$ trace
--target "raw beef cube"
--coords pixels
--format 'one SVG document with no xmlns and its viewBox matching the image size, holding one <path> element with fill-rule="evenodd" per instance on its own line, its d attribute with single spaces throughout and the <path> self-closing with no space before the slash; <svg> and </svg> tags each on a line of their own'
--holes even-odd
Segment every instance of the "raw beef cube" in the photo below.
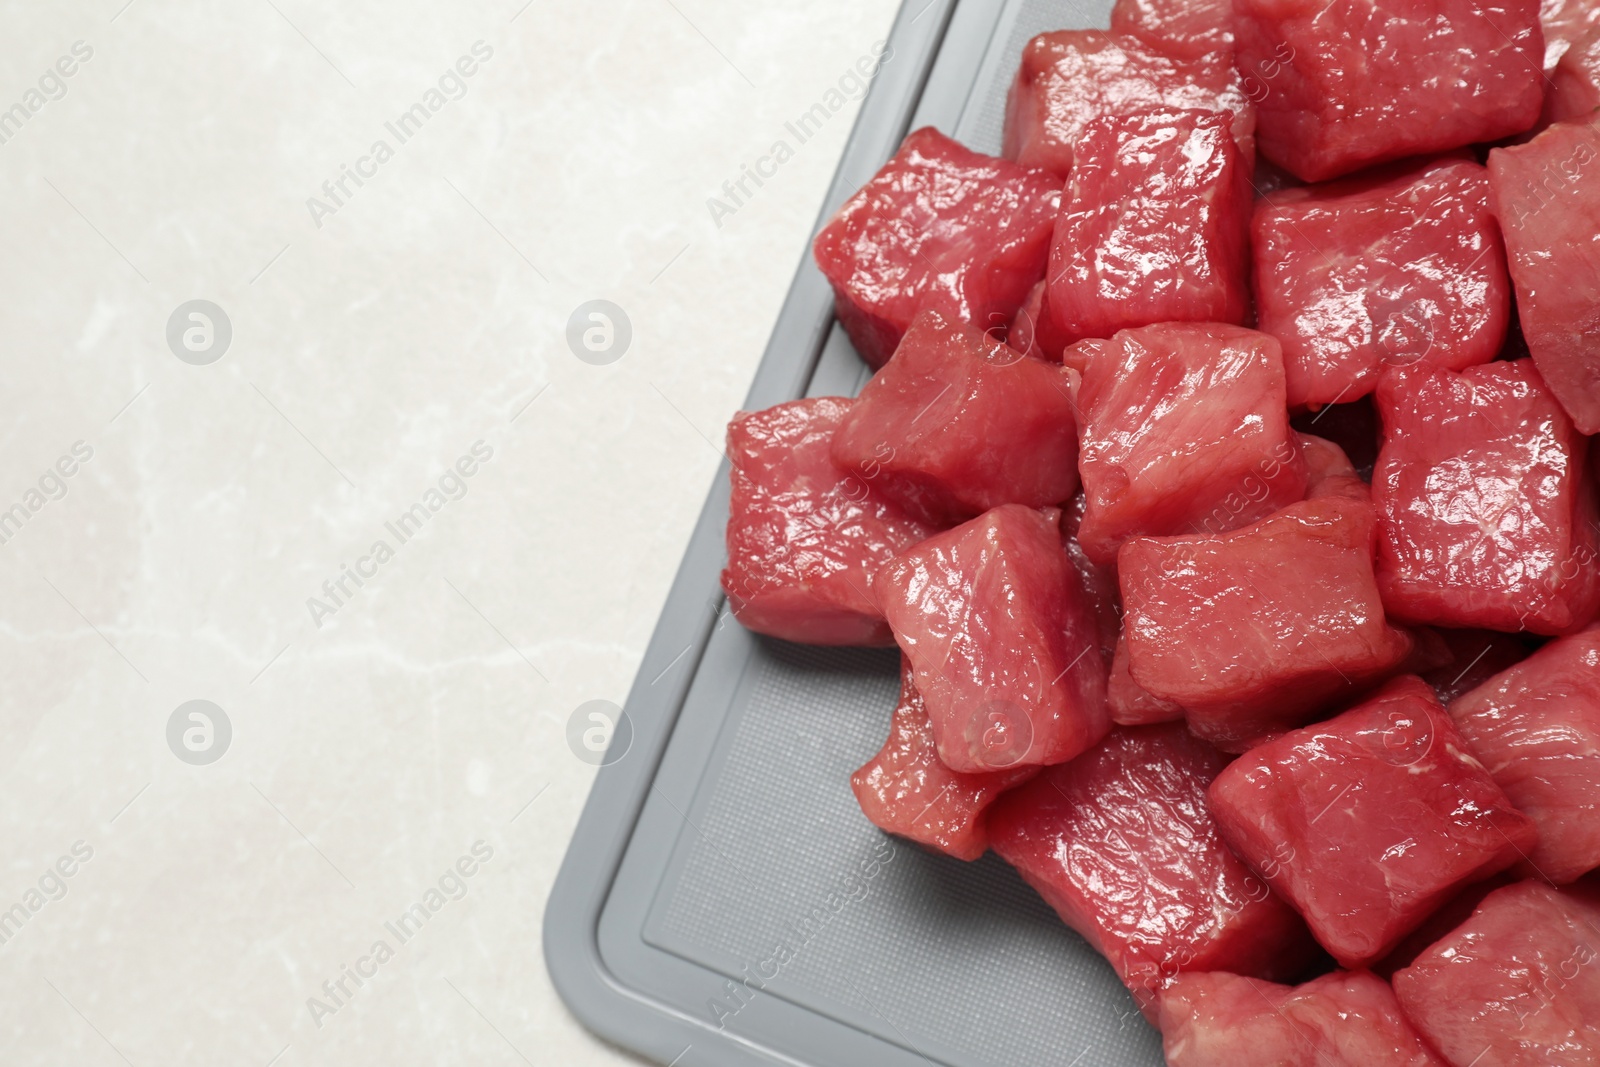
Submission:
<svg viewBox="0 0 1600 1067">
<path fill-rule="evenodd" d="M 1341 448 L 1333 442 L 1314 435 L 1296 432 L 1295 436 L 1307 466 L 1306 500 L 1332 496 L 1343 497 L 1358 501 L 1370 501 L 1369 487 L 1359 476 L 1349 458 Z"/>
<path fill-rule="evenodd" d="M 1527 856 L 1534 873 L 1557 884 L 1570 882 L 1600 865 L 1600 626 L 1593 626 L 1577 634 L 1556 640 L 1451 703 L 1449 712 L 1480 759 L 1514 804 L 1533 819 L 1540 832 L 1539 843 Z"/>
<path fill-rule="evenodd" d="M 889 645 L 893 637 L 869 589 L 873 574 L 888 559 L 934 532 L 833 464 L 828 454 L 833 436 L 851 409 L 852 400 L 826 397 L 788 402 L 756 413 L 738 413 L 728 427 L 727 444 L 732 486 L 726 537 L 728 564 L 720 579 L 735 616 L 750 630 L 787 640 L 824 645 Z"/>
<path fill-rule="evenodd" d="M 886 362 L 919 309 L 934 308 L 950 319 L 986 328 L 1004 328 L 1044 270 L 1060 196 L 1060 180 L 1051 174 L 972 152 L 930 127 L 914 131 L 875 177 L 854 194 L 814 239 L 814 258 L 834 289 L 837 315 L 861 356 L 875 368 Z"/>
<path fill-rule="evenodd" d="M 1422 362 L 1456 369 L 1493 360 L 1501 349 L 1510 315 L 1510 287 L 1499 230 L 1488 208 L 1488 172 L 1476 163 L 1450 160 L 1389 178 L 1358 180 L 1286 191 L 1257 203 L 1252 223 L 1258 327 L 1281 341 L 1291 408 L 1352 401 L 1372 391 L 1385 366 Z"/>
<path fill-rule="evenodd" d="M 872 587 L 900 647 L 911 662 L 932 722 L 941 760 L 954 771 L 985 772 L 1012 766 L 1066 762 L 1096 743 L 1110 727 L 1105 700 L 1106 665 L 1099 652 L 1099 625 L 1061 543 L 1058 512 L 1007 504 L 921 543 L 881 567 Z"/>
<path fill-rule="evenodd" d="M 1540 18 L 1545 44 L 1544 70 L 1548 74 L 1556 69 L 1561 59 L 1577 40 L 1586 36 L 1590 29 L 1600 24 L 1600 4 L 1593 0 L 1543 0 L 1540 6 Z"/>
<path fill-rule="evenodd" d="M 1523 145 L 1492 150 L 1488 159 L 1493 207 L 1504 235 L 1523 334 L 1541 374 L 1583 434 L 1600 433 L 1600 348 L 1594 341 L 1600 333 L 1600 118 L 1599 114 L 1584 121 L 1557 124 Z"/>
<path fill-rule="evenodd" d="M 1324 181 L 1376 163 L 1503 138 L 1527 130 L 1537 119 L 1541 108 L 1543 43 L 1536 0 L 1436 0 L 1401 4 L 1356 0 L 1237 0 L 1235 31 L 1238 68 L 1260 76 L 1266 91 L 1257 98 L 1260 151 L 1306 181 Z"/>
<path fill-rule="evenodd" d="M 1284 407 L 1284 375 L 1277 342 L 1263 333 L 1221 324 L 1162 324 L 1119 332 L 1112 340 L 1074 346 L 1083 359 L 1076 391 L 1080 420 L 1080 467 L 1087 505 L 1079 537 L 1091 558 L 1110 562 L 1130 536 L 1203 532 L 1219 533 L 1245 526 L 1304 496 L 1308 473 Z"/>
<path fill-rule="evenodd" d="M 1580 628 L 1600 611 L 1600 570 L 1597 566 L 1596 502 L 1588 470 L 1588 443 L 1574 428 L 1530 360 L 1494 362 L 1458 373 L 1422 366 L 1390 369 L 1374 394 L 1384 425 L 1384 439 L 1371 490 L 1381 518 L 1376 571 L 1386 607 L 1399 620 L 1441 625 L 1556 634 Z"/>
<path fill-rule="evenodd" d="M 1413 650 L 1395 674 L 1415 674 L 1420 676 L 1443 668 L 1454 662 L 1454 655 L 1449 644 L 1443 638 L 1440 631 L 1431 627 L 1405 627 L 1407 633 L 1413 638 Z"/>
<path fill-rule="evenodd" d="M 1430 671 L 1421 672 L 1425 681 L 1432 685 L 1441 703 L 1448 705 L 1458 697 L 1526 658 L 1532 649 L 1522 636 L 1480 629 L 1439 629 L 1434 631 L 1444 640 L 1449 653 L 1449 661 Z"/>
<path fill-rule="evenodd" d="M 1047 168 L 1063 179 L 1069 174 L 1080 137 L 1093 119 L 1155 109 L 1195 109 L 1232 113 L 1231 128 L 1248 165 L 1254 162 L 1255 112 L 1227 51 L 1185 57 L 1154 51 L 1135 38 L 1109 35 L 1101 30 L 1061 30 L 1042 34 L 1027 42 L 1007 100 L 1002 155 L 1026 166 Z"/>
<path fill-rule="evenodd" d="M 1168 1067 L 1445 1067 L 1444 1062 L 1431 1052 L 1404 1017 L 1389 983 L 1369 973 L 1340 971 L 1292 987 L 1222 972 L 1181 974 L 1160 997 L 1160 1023 Z"/>
<path fill-rule="evenodd" d="M 1025 766 L 984 774 L 965 774 L 952 771 L 939 761 L 930 718 L 916 686 L 909 661 L 902 657 L 901 692 L 884 747 L 852 776 L 851 785 L 866 817 L 878 827 L 964 860 L 976 860 L 987 850 L 988 840 L 984 822 L 985 810 L 1002 792 L 1039 773 L 1037 766 Z"/>
<path fill-rule="evenodd" d="M 914 516 L 938 525 L 951 525 L 1002 504 L 1057 505 L 1072 497 L 1078 488 L 1076 428 L 1064 370 L 1025 356 L 974 327 L 926 309 L 915 318 L 892 358 L 865 387 L 833 440 L 832 459 Z"/>
<path fill-rule="evenodd" d="M 1048 279 L 1042 277 L 1032 290 L 1012 321 L 1007 333 L 1007 344 L 1031 357 L 1060 363 L 1066 343 L 1050 317 L 1047 299 Z"/>
<path fill-rule="evenodd" d="M 1113 34 L 1137 38 L 1152 51 L 1181 58 L 1195 58 L 1218 52 L 1230 56 L 1233 48 L 1232 9 L 1230 0 L 1117 0 L 1111 11 L 1111 27 Z"/>
<path fill-rule="evenodd" d="M 1393 680 L 1364 702 L 1333 719 L 1292 732 L 1251 750 L 1220 773 L 1209 792 L 1212 809 L 1227 842 L 1304 916 L 1317 940 L 1345 967 L 1360 967 L 1378 960 L 1462 886 L 1509 867 L 1536 840 L 1537 831 L 1476 760 L 1430 687 L 1413 675 Z"/>
<path fill-rule="evenodd" d="M 1161 322 L 1242 323 L 1250 310 L 1248 224 L 1251 208 L 1249 169 L 1228 133 L 1226 114 L 1198 111 L 1150 111 L 1090 121 L 1079 142 L 1052 239 L 1049 269 L 1048 304 L 1053 326 L 1066 338 L 1108 338 L 1121 329 Z"/>
<path fill-rule="evenodd" d="M 1314 952 L 1300 919 L 1237 859 L 1222 842 L 1206 803 L 1205 789 L 1225 764 L 1225 758 L 1176 724 L 1116 729 L 1102 744 L 1066 766 L 1047 769 L 1035 780 L 1003 796 L 990 811 L 990 844 L 1076 930 L 1108 959 L 1144 1011 L 1153 1015 L 1155 995 L 1180 972 L 1223 969 L 1268 978 L 1293 977 Z"/>
<path fill-rule="evenodd" d="M 1264 157 L 1258 156 L 1252 182 L 1257 200 L 1267 199 L 1284 190 L 1303 187 L 1305 183 Z"/>
<path fill-rule="evenodd" d="M 1600 105 L 1600 22 L 1587 27 L 1586 31 L 1572 40 L 1549 77 L 1550 81 L 1541 122 L 1547 126 L 1554 123 L 1582 121 Z M 1600 5 L 1596 5 L 1595 11 L 1600 13 Z"/>
<path fill-rule="evenodd" d="M 1014 316 L 1006 331 L 1006 344 L 1029 357 L 1047 360 L 1051 358 L 1045 352 L 1037 335 L 1043 306 L 1043 298 L 1047 288 L 1047 280 L 1042 278 L 1030 290 L 1023 303 Z"/>
<path fill-rule="evenodd" d="M 1456 1067 L 1591 1067 L 1600 1061 L 1600 911 L 1574 894 L 1529 881 L 1503 888 L 1489 895 L 1468 920 L 1394 977 L 1394 987 L 1403 1011 L 1416 1029 Z"/>
<path fill-rule="evenodd" d="M 1133 539 L 1120 550 L 1118 564 L 1132 677 L 1146 691 L 1184 707 L 1191 730 L 1227 751 L 1241 751 L 1281 731 L 1306 723 L 1318 713 L 1393 673 L 1414 649 L 1412 637 L 1387 623 L 1372 572 L 1373 512 L 1370 504 L 1336 495 L 1294 504 L 1249 527 L 1228 534 Z"/>
<path fill-rule="evenodd" d="M 1142 688 L 1131 676 L 1126 641 L 1120 638 L 1116 643 L 1113 661 L 1108 680 L 1108 703 L 1112 720 L 1117 725 L 1134 726 L 1178 720 L 1184 718 L 1184 711 L 1179 705 L 1155 696 Z"/>
<path fill-rule="evenodd" d="M 1062 543 L 1070 562 L 1077 572 L 1086 599 L 1099 623 L 1100 649 L 1109 666 L 1112 659 L 1112 653 L 1120 638 L 1121 628 L 1121 613 L 1120 592 L 1114 563 L 1104 564 L 1094 562 L 1083 549 L 1078 537 L 1087 501 L 1081 492 L 1062 509 L 1061 522 Z"/>
<path fill-rule="evenodd" d="M 1523 880 L 1515 875 L 1512 868 L 1465 887 L 1409 934 L 1382 960 L 1372 965 L 1371 972 L 1391 981 L 1395 973 L 1416 961 L 1421 955 L 1467 920 L 1488 895 L 1497 890 Z"/>
<path fill-rule="evenodd" d="M 1316 435 L 1337 444 L 1354 466 L 1358 476 L 1369 481 L 1380 444 L 1380 422 L 1369 395 L 1354 402 L 1326 406 L 1315 412 L 1302 412 L 1291 418 L 1291 424 L 1298 432 Z"/>
</svg>

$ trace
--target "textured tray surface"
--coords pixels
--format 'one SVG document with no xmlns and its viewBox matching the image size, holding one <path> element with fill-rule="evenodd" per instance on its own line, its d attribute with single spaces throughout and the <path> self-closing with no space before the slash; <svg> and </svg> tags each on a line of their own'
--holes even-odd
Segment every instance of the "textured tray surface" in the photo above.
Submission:
<svg viewBox="0 0 1600 1067">
<path fill-rule="evenodd" d="M 899 681 L 894 653 L 814 649 L 758 640 L 750 665 L 751 686 L 724 726 L 726 750 L 699 787 L 647 921 L 646 938 L 652 944 L 727 975 L 774 973 L 764 992 L 844 1021 L 941 1062 L 959 1064 L 1160 1062 L 1153 1037 L 1105 963 L 994 855 L 970 865 L 886 838 L 860 815 L 847 777 L 881 745 Z M 738 1001 L 723 995 L 714 1001 L 734 1010 Z M 742 1009 L 725 1023 L 737 1031 Z M 708 1022 L 720 1013 L 703 1005 Z"/>
</svg>

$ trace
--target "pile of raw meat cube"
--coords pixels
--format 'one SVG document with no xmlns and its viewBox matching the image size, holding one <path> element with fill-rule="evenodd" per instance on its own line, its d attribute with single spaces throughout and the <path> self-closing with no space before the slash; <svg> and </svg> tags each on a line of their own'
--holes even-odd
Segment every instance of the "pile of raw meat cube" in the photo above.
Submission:
<svg viewBox="0 0 1600 1067">
<path fill-rule="evenodd" d="M 798 643 L 899 646 L 903 681 L 885 747 L 852 778 L 863 811 L 880 828 L 968 861 L 993 848 L 1110 962 L 1162 1036 L 1171 1065 L 1600 1065 L 1600 848 L 1600 532 L 1592 442 L 1600 416 L 1600 1 L 1514 0 L 1119 0 L 1110 29 L 1044 33 L 1026 45 L 1009 97 L 1002 159 L 976 154 L 933 129 L 918 129 L 815 238 L 814 257 L 835 290 L 838 319 L 876 374 L 857 398 L 810 398 L 736 416 L 727 433 L 733 480 L 724 589 L 738 618 L 753 631 Z"/>
</svg>

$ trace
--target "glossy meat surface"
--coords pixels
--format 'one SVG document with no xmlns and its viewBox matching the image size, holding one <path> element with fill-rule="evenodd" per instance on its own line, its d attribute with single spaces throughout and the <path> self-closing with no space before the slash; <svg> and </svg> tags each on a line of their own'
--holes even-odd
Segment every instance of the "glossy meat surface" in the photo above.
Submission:
<svg viewBox="0 0 1600 1067">
<path fill-rule="evenodd" d="M 1100 30 L 1062 30 L 1037 35 L 1024 46 L 1018 71 L 1008 94 L 1002 155 L 1027 166 L 1043 167 L 1066 179 L 1073 165 L 1076 147 L 1087 126 L 1096 118 L 1124 115 L 1152 109 L 1191 109 L 1232 113 L 1231 128 L 1248 165 L 1253 164 L 1255 113 L 1227 52 L 1185 57 L 1155 51 L 1135 38 L 1110 35 Z"/>
<path fill-rule="evenodd" d="M 1213 53 L 1231 54 L 1233 45 L 1231 0 L 1117 0 L 1110 13 L 1112 34 L 1134 37 L 1153 51 L 1181 58 L 1203 57 Z"/>
<path fill-rule="evenodd" d="M 1007 344 L 1031 357 L 1060 363 L 1067 342 L 1050 318 L 1047 298 L 1048 279 L 1041 276 L 1015 315 L 1007 332 Z"/>
<path fill-rule="evenodd" d="M 1537 119 L 1542 105 L 1543 41 L 1536 0 L 1383 0 L 1237 0 L 1235 34 L 1239 69 L 1260 79 L 1266 91 L 1258 97 L 1258 137 L 1262 153 L 1306 181 L 1327 180 L 1376 163 L 1500 139 L 1529 129 Z"/>
<path fill-rule="evenodd" d="M 950 525 L 1007 502 L 1043 507 L 1067 501 L 1077 491 L 1077 435 L 1066 377 L 1060 368 L 1026 356 L 973 327 L 928 310 L 917 315 L 889 362 L 866 384 L 833 441 L 832 460 L 913 515 L 933 524 Z"/>
<path fill-rule="evenodd" d="M 1143 689 L 1185 707 L 1190 728 L 1226 751 L 1241 751 L 1283 730 L 1306 723 L 1320 711 L 1394 672 L 1413 649 L 1412 637 L 1387 623 L 1372 572 L 1373 514 L 1365 502 L 1334 496 L 1294 504 L 1251 526 L 1229 534 L 1134 539 L 1122 547 L 1118 564 L 1132 677 Z"/>
<path fill-rule="evenodd" d="M 1550 81 L 1541 123 L 1547 125 L 1558 122 L 1580 122 L 1600 105 L 1600 21 L 1589 25 L 1571 40 L 1553 71 L 1549 75 Z"/>
<path fill-rule="evenodd" d="M 1080 466 L 1087 505 L 1079 538 L 1092 558 L 1110 561 L 1130 536 L 1226 532 L 1251 523 L 1304 496 L 1308 475 L 1284 406 L 1284 374 L 1277 343 L 1267 335 L 1239 327 L 1211 324 L 1162 324 L 1120 332 L 1109 341 L 1076 345 L 1083 369 L 1076 388 L 1080 425 Z"/>
<path fill-rule="evenodd" d="M 1037 766 L 1018 767 L 986 774 L 964 774 L 952 771 L 939 760 L 930 717 L 915 684 L 911 663 L 902 656 L 901 691 L 884 747 L 852 775 L 851 785 L 865 816 L 879 828 L 964 860 L 976 860 L 987 850 L 988 840 L 984 820 L 985 810 L 1001 793 L 1038 773 Z"/>
<path fill-rule="evenodd" d="M 1336 444 L 1345 454 L 1363 480 L 1370 480 L 1380 444 L 1380 423 L 1370 395 L 1353 402 L 1325 406 L 1316 411 L 1301 412 L 1292 417 L 1291 423 L 1298 432 L 1319 436 Z"/>
<path fill-rule="evenodd" d="M 1539 371 L 1582 433 L 1600 433 L 1600 329 L 1600 115 L 1586 120 L 1560 123 L 1525 144 L 1489 152 L 1492 204 L 1504 234 L 1523 335 Z"/>
<path fill-rule="evenodd" d="M 975 153 L 930 127 L 914 131 L 873 179 L 856 192 L 815 238 L 812 253 L 834 290 L 836 313 L 861 356 L 875 368 L 886 363 L 916 313 L 926 307 L 981 329 L 1004 328 L 1043 272 L 1060 197 L 1060 181 L 1054 175 Z"/>
<path fill-rule="evenodd" d="M 1458 373 L 1421 366 L 1390 369 L 1374 394 L 1384 425 L 1384 442 L 1373 478 L 1373 498 L 1381 517 L 1376 570 L 1385 605 L 1396 618 L 1419 623 L 1553 634 L 1580 628 L 1600 611 L 1600 568 L 1596 568 L 1596 505 L 1588 468 L 1588 443 L 1575 430 L 1529 360 L 1495 362 Z"/>
<path fill-rule="evenodd" d="M 1425 681 L 1432 685 L 1441 702 L 1448 705 L 1457 697 L 1473 689 L 1527 657 L 1532 649 L 1525 636 L 1481 629 L 1442 629 L 1434 631 L 1442 638 L 1449 653 L 1449 661 L 1422 674 Z"/>
<path fill-rule="evenodd" d="M 1211 807 L 1227 843 L 1303 915 L 1317 939 L 1344 967 L 1361 967 L 1378 960 L 1462 886 L 1513 865 L 1538 837 L 1532 821 L 1516 810 L 1470 750 L 1429 686 L 1412 675 L 1393 680 L 1367 700 L 1335 718 L 1287 734 L 1251 750 L 1224 770 L 1210 788 Z"/>
<path fill-rule="evenodd" d="M 1593 1067 L 1600 1062 L 1600 911 L 1573 894 L 1530 881 L 1497 890 L 1481 903 L 1471 918 L 1394 976 L 1394 989 L 1409 1020 L 1454 1067 Z"/>
<path fill-rule="evenodd" d="M 1142 688 L 1133 678 L 1130 669 L 1126 641 L 1119 638 L 1116 644 L 1113 661 L 1108 679 L 1108 703 L 1112 720 L 1116 725 L 1129 726 L 1144 725 L 1179 720 L 1184 717 L 1184 708 L 1174 703 L 1155 696 Z"/>
<path fill-rule="evenodd" d="M 1050 246 L 1048 302 L 1052 324 L 1065 339 L 1108 338 L 1121 329 L 1170 322 L 1241 323 L 1250 309 L 1248 227 L 1251 205 L 1249 167 L 1229 134 L 1227 114 L 1201 111 L 1145 111 L 1090 121 L 1080 138 Z"/>
<path fill-rule="evenodd" d="M 1540 20 L 1545 43 L 1544 69 L 1547 74 L 1555 70 L 1561 59 L 1576 41 L 1586 36 L 1590 30 L 1600 25 L 1600 4 L 1593 0 L 1542 0 L 1540 7 Z"/>
<path fill-rule="evenodd" d="M 756 632 L 796 642 L 831 645 L 886 645 L 893 642 L 887 624 L 870 594 L 871 577 L 885 561 L 934 532 L 833 464 L 829 455 L 832 438 L 853 404 L 843 397 L 792 401 L 755 413 L 739 412 L 728 426 L 727 447 L 732 486 L 726 541 L 729 562 L 720 579 L 736 618 Z"/>
<path fill-rule="evenodd" d="M 1291 976 L 1309 959 L 1310 941 L 1300 920 L 1225 847 L 1207 807 L 1205 789 L 1225 763 L 1222 756 L 1176 724 L 1115 730 L 1102 744 L 1066 766 L 1051 768 L 994 804 L 989 819 L 991 846 L 1110 962 L 1147 1014 L 1153 1012 L 1155 994 L 1180 972 L 1221 969 L 1267 977 Z"/>
<path fill-rule="evenodd" d="M 910 660 L 933 725 L 941 760 L 955 771 L 986 772 L 1024 764 L 1054 764 L 1069 760 L 1101 740 L 1111 724 L 1105 702 L 1106 665 L 1099 653 L 1099 624 L 1062 546 L 1057 513 L 1007 504 L 909 549 L 879 570 L 872 587 L 900 647 Z"/>
<path fill-rule="evenodd" d="M 1540 830 L 1539 843 L 1527 856 L 1534 874 L 1559 884 L 1570 882 L 1600 865 L 1600 627 L 1593 627 L 1553 642 L 1449 704 L 1451 715 L 1481 761 L 1517 807 L 1531 817 Z"/>
<path fill-rule="evenodd" d="M 1097 563 L 1083 550 L 1079 537 L 1087 500 L 1081 491 L 1062 511 L 1060 524 L 1064 549 L 1080 580 L 1080 585 L 1099 625 L 1100 649 L 1108 664 L 1112 661 L 1112 653 L 1119 640 L 1122 627 L 1120 593 L 1114 561 L 1110 563 Z"/>
<path fill-rule="evenodd" d="M 1160 1023 L 1168 1067 L 1445 1067 L 1403 1016 L 1389 983 L 1365 971 L 1338 971 L 1292 987 L 1224 972 L 1194 973 L 1179 976 L 1160 997 Z"/>
<path fill-rule="evenodd" d="M 1357 501 L 1370 501 L 1369 487 L 1358 475 L 1351 461 L 1342 448 L 1332 441 L 1310 434 L 1296 432 L 1295 436 L 1307 468 L 1306 500 L 1327 497 L 1341 497 Z"/>
<path fill-rule="evenodd" d="M 1257 203 L 1252 224 L 1258 327 L 1281 341 L 1291 408 L 1352 401 L 1372 391 L 1384 367 L 1419 362 L 1456 369 L 1493 360 L 1501 349 L 1510 315 L 1510 286 L 1499 230 L 1489 210 L 1487 171 L 1476 163 L 1453 160 L 1387 179 L 1352 181 L 1282 192 Z"/>
</svg>

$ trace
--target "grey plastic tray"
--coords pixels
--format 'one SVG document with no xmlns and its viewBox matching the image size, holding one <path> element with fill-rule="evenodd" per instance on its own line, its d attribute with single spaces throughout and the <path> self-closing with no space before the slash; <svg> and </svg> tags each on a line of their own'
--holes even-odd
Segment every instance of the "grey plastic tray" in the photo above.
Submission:
<svg viewBox="0 0 1600 1067">
<path fill-rule="evenodd" d="M 726 468 L 719 471 L 626 705 L 628 750 L 600 770 L 549 900 L 544 921 L 545 957 L 557 988 L 577 1017 L 601 1036 L 664 1064 L 686 1067 L 762 1064 L 987 1067 L 991 1065 L 1160 1065 L 1160 1044 L 1106 964 L 993 854 L 969 865 L 882 835 L 858 811 L 847 777 L 881 745 L 898 689 L 894 652 L 805 648 L 754 637 L 730 618 L 718 588 L 727 502 Z M 930 123 L 980 151 L 998 151 L 1006 87 L 1026 39 L 1043 29 L 1106 26 L 1110 0 L 907 0 L 888 39 L 893 50 L 864 103 L 818 225 L 886 160 L 909 129 Z M 807 256 L 798 271 L 745 405 L 752 410 L 803 395 L 854 395 L 868 374 L 833 319 L 830 290 Z"/>
</svg>

